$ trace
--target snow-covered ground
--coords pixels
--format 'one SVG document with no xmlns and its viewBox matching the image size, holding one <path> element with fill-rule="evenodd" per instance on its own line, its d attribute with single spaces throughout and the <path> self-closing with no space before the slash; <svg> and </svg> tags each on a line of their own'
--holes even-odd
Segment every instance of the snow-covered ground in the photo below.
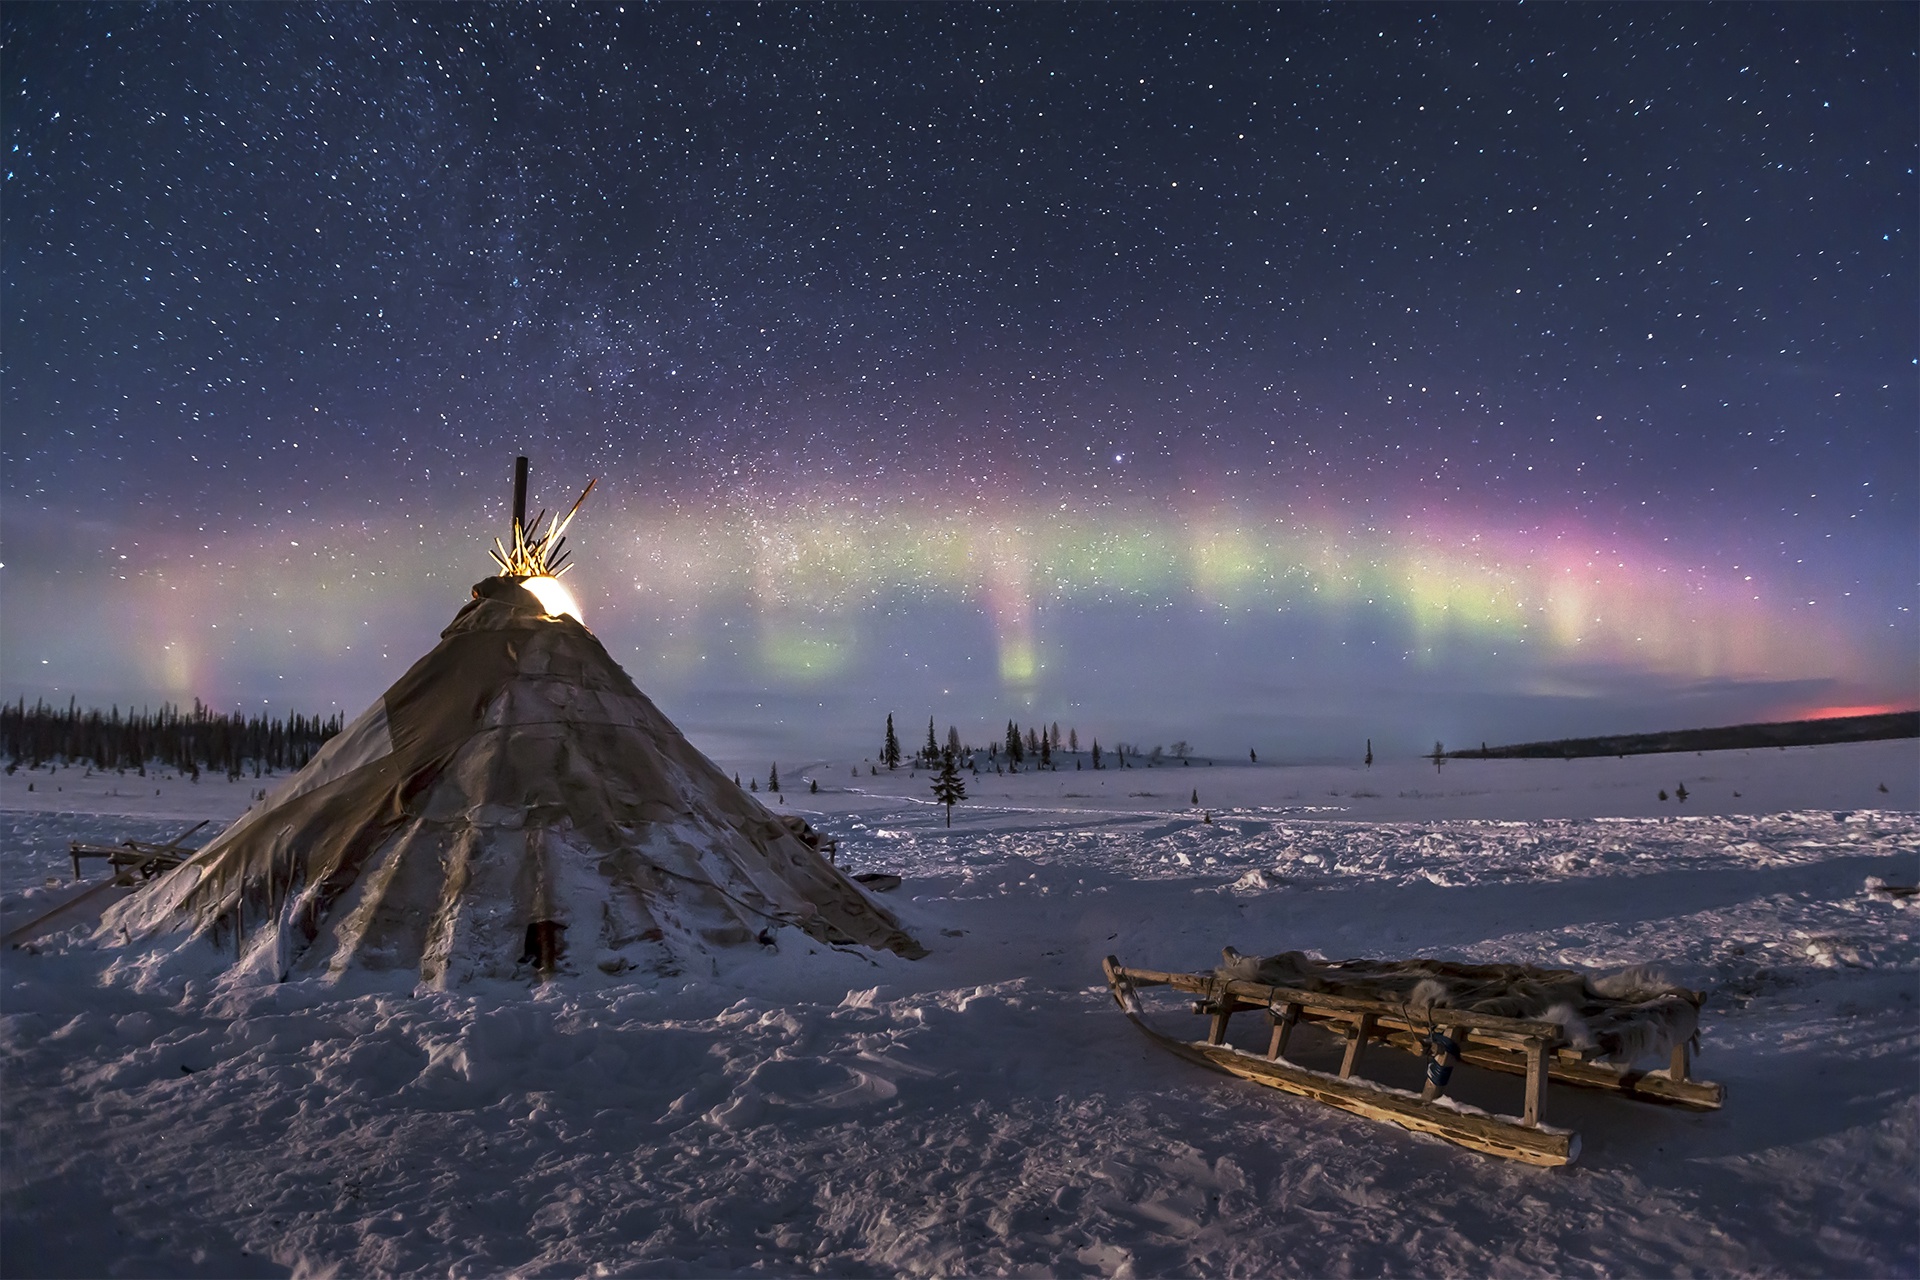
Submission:
<svg viewBox="0 0 1920 1280">
<path fill-rule="evenodd" d="M 1187 766 L 974 777 L 948 831 L 923 773 L 872 777 L 849 762 L 784 765 L 784 805 L 839 838 L 843 862 L 904 877 L 889 899 L 933 954 L 918 962 L 821 950 L 795 935 L 663 985 L 596 981 L 425 994 L 302 983 L 234 990 L 209 978 L 152 980 L 139 955 L 57 938 L 0 957 L 3 1177 L 0 1181 L 0 1268 L 6 1275 L 981 1273 L 1072 1274 L 1917 1274 L 1920 1263 L 1920 905 L 1868 887 L 1920 880 L 1920 744 L 1911 742 L 1576 761 L 1413 762 L 1349 768 Z M 1172 970 L 1209 968 L 1228 943 L 1248 953 L 1301 948 L 1333 957 L 1429 955 L 1603 968 L 1650 962 L 1710 994 L 1697 1073 L 1727 1084 L 1726 1109 L 1703 1115 L 1554 1087 L 1547 1116 L 1583 1135 L 1581 1162 L 1557 1171 L 1513 1165 L 1196 1068 L 1147 1043 L 1100 985 L 1101 957 Z M 86 776 L 75 769 L 0 778 L 0 929 L 10 929 L 69 894 L 67 840 L 166 839 L 202 817 L 232 818 L 270 782 Z M 1459 1097 L 1510 1111 L 1513 1081 L 1462 1070 Z M 1202 1024 L 1169 999 L 1159 1023 L 1198 1035 Z"/>
</svg>

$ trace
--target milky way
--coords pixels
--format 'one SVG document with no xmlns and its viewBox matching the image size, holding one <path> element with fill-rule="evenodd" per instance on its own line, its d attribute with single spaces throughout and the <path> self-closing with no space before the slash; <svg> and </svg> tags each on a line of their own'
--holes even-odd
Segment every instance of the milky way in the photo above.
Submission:
<svg viewBox="0 0 1920 1280">
<path fill-rule="evenodd" d="M 16 696 L 359 707 L 424 650 L 486 565 L 517 452 L 535 459 L 537 503 L 553 508 L 602 476 L 574 536 L 587 620 L 645 688 L 712 741 L 863 746 L 886 709 L 973 727 L 1031 715 L 1225 750 L 1337 755 L 1357 733 L 1394 745 L 1669 727 L 1919 699 L 1920 397 L 1916 397 L 1915 39 L 1911 7 L 854 7 L 92 7 L 9 6 L 5 24 L 3 690 Z"/>
</svg>

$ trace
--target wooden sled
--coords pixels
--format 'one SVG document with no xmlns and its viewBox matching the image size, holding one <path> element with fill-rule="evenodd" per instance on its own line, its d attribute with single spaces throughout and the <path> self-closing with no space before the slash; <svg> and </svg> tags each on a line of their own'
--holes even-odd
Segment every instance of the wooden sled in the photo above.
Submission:
<svg viewBox="0 0 1920 1280">
<path fill-rule="evenodd" d="M 81 878 L 81 859 L 100 858 L 108 861 L 115 884 L 130 887 L 176 868 L 198 850 L 184 847 L 182 842 L 209 824 L 209 819 L 201 821 L 164 844 L 129 839 L 114 847 L 70 841 L 69 848 L 75 881 Z"/>
<path fill-rule="evenodd" d="M 1573 1048 L 1559 1023 L 1437 1007 L 1414 1015 L 1400 1004 L 1223 978 L 1212 973 L 1189 974 L 1126 968 L 1110 955 L 1103 966 L 1115 1002 L 1148 1037 L 1187 1060 L 1373 1119 L 1384 1120 L 1484 1153 L 1542 1166 L 1568 1165 L 1579 1157 L 1579 1135 L 1543 1122 L 1548 1079 L 1701 1110 L 1718 1109 L 1725 1098 L 1722 1084 L 1691 1079 L 1688 1042 L 1675 1046 L 1667 1069 L 1644 1072 L 1595 1061 L 1601 1050 Z M 1355 1073 L 1368 1046 L 1379 1042 L 1423 1058 L 1430 1054 L 1425 1037 L 1430 1029 L 1443 1029 L 1455 1048 L 1437 1060 L 1422 1091 L 1417 1093 L 1366 1080 Z M 1460 1063 L 1525 1077 L 1520 1115 L 1494 1115 L 1445 1098 L 1442 1080 Z M 1136 988 L 1162 985 L 1199 996 L 1192 1011 L 1211 1016 L 1206 1040 L 1186 1042 L 1156 1030 L 1143 1019 Z M 1338 1075 L 1299 1066 L 1283 1056 L 1294 1031 L 1301 1023 L 1318 1023 L 1343 1035 L 1347 1044 Z M 1265 1057 L 1226 1044 L 1230 1017 L 1244 1011 L 1265 1011 L 1273 1027 Z"/>
<path fill-rule="evenodd" d="M 0 948 L 9 949 L 26 945 L 42 936 L 98 918 L 108 906 L 159 875 L 173 869 L 197 852 L 181 843 L 212 821 L 204 819 L 164 844 L 130 839 L 112 847 L 71 841 L 69 847 L 75 881 L 80 880 L 82 858 L 99 858 L 108 861 L 112 878 L 90 886 L 0 937 Z"/>
</svg>

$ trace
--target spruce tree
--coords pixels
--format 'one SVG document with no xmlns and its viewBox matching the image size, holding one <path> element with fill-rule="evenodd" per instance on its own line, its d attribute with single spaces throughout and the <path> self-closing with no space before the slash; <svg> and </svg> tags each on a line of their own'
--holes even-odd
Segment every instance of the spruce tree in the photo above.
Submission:
<svg viewBox="0 0 1920 1280">
<path fill-rule="evenodd" d="M 775 794 L 781 790 L 777 768 L 777 762 L 770 767 L 768 791 Z"/>
<path fill-rule="evenodd" d="M 927 739 L 921 755 L 929 767 L 937 760 L 940 754 L 935 735 L 934 718 L 930 715 L 927 730 Z"/>
<path fill-rule="evenodd" d="M 886 763 L 890 771 L 896 769 L 900 761 L 901 755 L 900 745 L 895 731 L 892 714 L 888 713 L 885 737 L 882 754 L 882 762 Z"/>
<path fill-rule="evenodd" d="M 958 772 L 955 757 L 952 753 L 942 753 L 940 771 L 932 781 L 932 790 L 937 802 L 946 807 L 946 825 L 950 828 L 953 805 L 967 797 L 965 784 Z"/>
</svg>

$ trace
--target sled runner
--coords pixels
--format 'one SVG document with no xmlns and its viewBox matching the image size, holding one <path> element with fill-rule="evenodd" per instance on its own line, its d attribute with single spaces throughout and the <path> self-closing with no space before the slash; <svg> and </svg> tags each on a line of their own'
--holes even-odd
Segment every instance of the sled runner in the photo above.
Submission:
<svg viewBox="0 0 1920 1280">
<path fill-rule="evenodd" d="M 1479 1152 L 1543 1166 L 1569 1165 L 1579 1157 L 1579 1135 L 1543 1122 L 1548 1080 L 1708 1111 L 1722 1106 L 1724 1086 L 1691 1078 L 1690 1068 L 1702 994 L 1673 986 L 1642 969 L 1603 977 L 1509 965 L 1465 965 L 1426 960 L 1328 962 L 1294 952 L 1262 959 L 1242 956 L 1229 947 L 1221 970 L 1195 974 L 1126 968 L 1112 955 L 1103 963 L 1110 990 L 1124 1012 L 1150 1038 L 1183 1058 L 1360 1115 L 1431 1134 Z M 1519 1115 L 1493 1115 L 1444 1096 L 1454 1068 L 1461 1064 L 1525 1078 Z M 1211 1018 L 1206 1039 L 1188 1042 L 1158 1030 L 1146 1022 L 1136 989 L 1163 985 L 1198 996 L 1191 1010 Z M 1355 1074 L 1368 1048 L 1382 1044 L 1423 1058 L 1426 1079 L 1420 1092 L 1392 1087 Z M 1296 1030 L 1305 1024 L 1332 1033 L 1346 1042 L 1338 1074 L 1307 1068 L 1285 1057 Z M 1272 1028 L 1264 1056 L 1227 1043 L 1228 1024 L 1236 1012 L 1264 1012 Z M 1663 1054 L 1669 1064 L 1661 1070 L 1637 1071 L 1632 1062 L 1651 1053 Z"/>
</svg>

